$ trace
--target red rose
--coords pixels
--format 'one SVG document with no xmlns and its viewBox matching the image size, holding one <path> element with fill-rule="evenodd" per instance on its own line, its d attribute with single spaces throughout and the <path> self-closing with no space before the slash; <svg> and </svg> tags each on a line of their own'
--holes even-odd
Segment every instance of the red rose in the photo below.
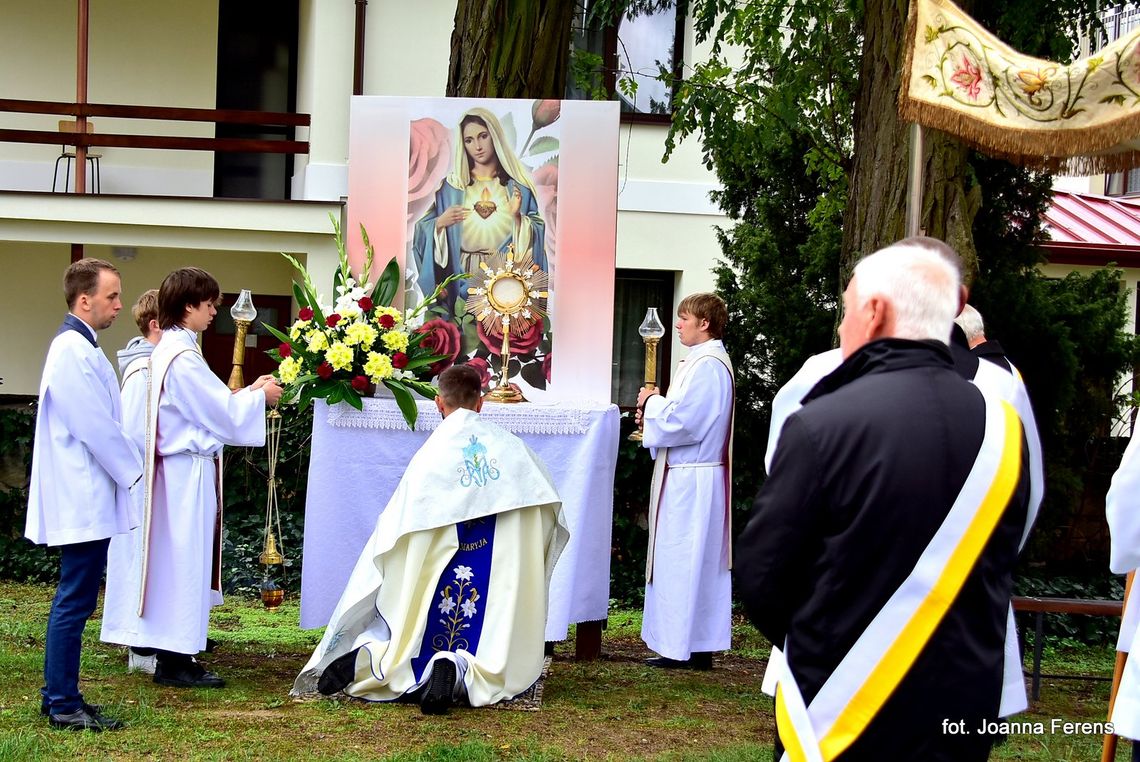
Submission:
<svg viewBox="0 0 1140 762">
<path fill-rule="evenodd" d="M 409 361 L 409 358 L 407 354 L 400 352 L 395 352 L 391 357 L 392 366 L 397 369 L 402 369 L 406 367 Z"/>
<path fill-rule="evenodd" d="M 319 377 L 324 380 L 330 379 L 334 371 L 331 365 L 327 362 L 323 362 L 317 367 L 316 372 Z"/>
<path fill-rule="evenodd" d="M 541 341 L 543 333 L 543 322 L 540 317 L 525 333 L 520 336 L 512 335 L 510 341 L 510 348 L 512 356 L 524 355 L 533 352 Z M 500 356 L 502 347 L 502 333 L 501 328 L 497 323 L 490 333 L 486 333 L 480 321 L 477 331 L 479 338 L 492 354 Z"/>
<path fill-rule="evenodd" d="M 420 219 L 434 200 L 435 194 L 447 174 L 452 159 L 451 130 L 433 118 L 422 118 L 410 122 L 410 133 L 408 171 L 408 193 L 407 222 L 408 240 L 411 240 L 414 223 Z"/>
<path fill-rule="evenodd" d="M 368 296 L 364 296 L 359 299 L 357 303 L 360 309 L 366 312 L 372 310 L 374 306 L 372 299 Z"/>
<path fill-rule="evenodd" d="M 394 327 L 395 323 L 395 319 L 392 315 L 384 314 L 379 317 L 379 324 L 385 329 L 390 329 Z"/>
<path fill-rule="evenodd" d="M 298 317 L 300 320 L 307 321 L 312 319 L 314 315 L 313 309 L 309 307 L 302 307 L 298 313 Z"/>
<path fill-rule="evenodd" d="M 417 329 L 417 333 L 425 334 L 425 338 L 421 341 L 420 346 L 430 350 L 432 354 L 444 355 L 444 358 L 431 365 L 429 369 L 433 376 L 437 376 L 453 364 L 460 351 L 461 345 L 461 339 L 459 330 L 457 326 L 444 320 L 437 318 L 424 324 L 421 328 Z"/>
<path fill-rule="evenodd" d="M 354 389 L 358 391 L 364 391 L 369 386 L 370 382 L 366 376 L 359 375 L 352 378 L 351 384 Z"/>
<path fill-rule="evenodd" d="M 480 373 L 481 385 L 485 389 L 491 380 L 491 376 L 490 367 L 485 359 L 477 357 L 466 360 L 466 365 L 475 369 Z"/>
<path fill-rule="evenodd" d="M 280 355 L 283 359 L 291 356 L 293 352 L 291 345 L 287 343 L 281 343 L 278 349 Z"/>
<path fill-rule="evenodd" d="M 542 361 L 542 370 L 546 381 L 549 383 L 551 379 L 551 374 L 552 354 L 548 353 L 544 357 Z"/>
<path fill-rule="evenodd" d="M 335 327 L 342 317 L 337 313 L 331 313 L 326 319 L 326 325 L 330 328 Z"/>
</svg>

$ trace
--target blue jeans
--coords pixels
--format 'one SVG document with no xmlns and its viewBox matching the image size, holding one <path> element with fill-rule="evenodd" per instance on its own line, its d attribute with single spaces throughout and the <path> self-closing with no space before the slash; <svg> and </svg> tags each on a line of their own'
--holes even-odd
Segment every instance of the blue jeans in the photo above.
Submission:
<svg viewBox="0 0 1140 762">
<path fill-rule="evenodd" d="M 83 630 L 88 619 L 95 610 L 107 560 L 107 554 L 110 538 L 60 546 L 60 579 L 50 612 L 45 643 L 44 686 L 41 690 L 44 702 L 51 714 L 73 713 L 85 704 L 79 688 L 80 655 Z"/>
</svg>

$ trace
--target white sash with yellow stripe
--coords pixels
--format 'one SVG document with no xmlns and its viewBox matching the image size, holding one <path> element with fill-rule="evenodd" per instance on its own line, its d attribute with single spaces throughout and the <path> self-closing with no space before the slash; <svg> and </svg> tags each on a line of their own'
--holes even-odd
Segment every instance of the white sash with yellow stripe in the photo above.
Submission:
<svg viewBox="0 0 1140 762">
<path fill-rule="evenodd" d="M 910 574 L 868 626 L 819 691 L 810 706 L 806 706 L 785 659 L 774 654 L 777 683 L 776 712 L 778 731 L 786 749 L 784 762 L 825 762 L 835 759 L 859 737 L 909 671 L 961 589 L 1002 516 L 1018 483 L 1021 469 L 1022 426 L 1012 405 L 986 396 L 985 435 L 973 468 L 950 511 Z"/>
</svg>

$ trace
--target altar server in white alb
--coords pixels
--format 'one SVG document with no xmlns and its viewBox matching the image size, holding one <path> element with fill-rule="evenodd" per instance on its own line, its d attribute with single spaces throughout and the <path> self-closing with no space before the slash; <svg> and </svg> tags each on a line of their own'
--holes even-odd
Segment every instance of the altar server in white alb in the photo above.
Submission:
<svg viewBox="0 0 1140 762">
<path fill-rule="evenodd" d="M 1126 574 L 1140 568 L 1140 438 L 1134 433 L 1111 483 L 1106 499 L 1106 513 L 1111 535 L 1110 570 L 1116 574 Z M 1140 656 L 1131 655 L 1137 632 L 1140 628 L 1140 598 L 1134 583 L 1125 607 L 1120 629 L 1117 650 L 1129 654 L 1109 719 L 1116 735 L 1134 740 L 1132 757 L 1137 759 L 1140 737 Z"/>
<path fill-rule="evenodd" d="M 641 389 L 638 399 L 639 419 L 644 425 L 643 445 L 655 449 L 655 464 L 649 507 L 649 543 L 642 637 L 651 650 L 661 655 L 647 660 L 654 667 L 708 670 L 712 668 L 712 652 L 729 649 L 731 636 L 730 523 L 731 441 L 734 399 L 733 367 L 721 340 L 727 320 L 727 307 L 715 293 L 697 293 L 684 298 L 678 306 L 676 327 L 682 344 L 690 348 L 664 398 L 656 389 Z"/>
<path fill-rule="evenodd" d="M 456 702 L 482 707 L 516 696 L 531 687 L 541 675 L 549 585 L 552 572 L 569 536 L 558 495 L 546 467 L 521 439 L 480 417 L 481 376 L 473 367 L 460 365 L 441 373 L 436 404 L 445 419 L 415 454 L 359 558 L 319 645 L 294 683 L 293 695 L 343 693 L 372 701 L 417 701 L 425 714 L 441 714 Z"/>
<path fill-rule="evenodd" d="M 145 451 L 146 412 L 150 356 L 163 335 L 158 320 L 158 289 L 149 289 L 141 295 L 132 308 L 131 313 L 139 331 L 117 355 L 120 375 L 123 427 L 141 452 Z M 130 533 L 113 536 L 108 552 L 107 585 L 112 600 L 121 594 L 116 588 L 123 586 L 127 596 L 138 589 L 138 575 L 141 571 L 142 529 L 138 525 Z M 153 649 L 130 648 L 128 656 L 128 671 L 142 671 L 152 675 L 155 671 L 156 657 Z M 141 517 L 143 505 L 143 490 L 135 490 L 132 494 Z"/>
<path fill-rule="evenodd" d="M 216 280 L 206 271 L 194 267 L 175 270 L 164 279 L 159 291 L 159 322 L 164 334 L 151 355 L 146 427 L 143 535 L 137 586 L 109 586 L 105 602 L 102 639 L 109 642 L 159 650 L 154 682 L 177 687 L 222 687 L 224 681 L 195 662 L 194 655 L 205 648 L 210 607 L 222 603 L 220 578 L 221 456 L 223 445 L 256 446 L 264 445 L 266 405 L 278 402 L 282 388 L 269 376 L 262 376 L 251 386 L 234 393 L 208 367 L 198 345 L 198 334 L 207 328 L 215 315 L 220 289 Z"/>
<path fill-rule="evenodd" d="M 143 473 L 138 451 L 122 428 L 118 383 L 113 369 L 97 342 L 97 331 L 110 327 L 121 308 L 121 280 L 114 266 L 99 259 L 82 259 L 68 266 L 63 285 L 69 312 L 49 348 L 40 386 L 25 534 L 32 542 L 60 548 L 60 580 L 48 619 L 41 711 L 55 728 L 98 731 L 122 726 L 85 701 L 79 687 L 81 639 L 87 620 L 95 609 L 111 536 L 126 532 L 139 521 L 128 492 Z"/>
</svg>

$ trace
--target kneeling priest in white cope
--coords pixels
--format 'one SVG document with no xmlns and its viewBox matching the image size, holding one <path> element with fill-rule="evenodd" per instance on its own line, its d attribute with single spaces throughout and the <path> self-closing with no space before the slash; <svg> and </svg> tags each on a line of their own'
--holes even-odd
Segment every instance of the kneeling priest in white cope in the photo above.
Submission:
<svg viewBox="0 0 1140 762">
<path fill-rule="evenodd" d="M 437 405 L 445 418 L 413 458 L 361 554 L 318 647 L 294 683 L 293 694 L 338 692 L 372 701 L 417 700 L 424 713 L 442 713 L 455 701 L 481 707 L 514 697 L 532 686 L 540 675 L 544 659 L 544 636 L 549 584 L 553 568 L 569 536 L 558 495 L 543 462 L 518 437 L 480 418 L 480 375 L 472 368 L 456 365 L 440 375 Z"/>
</svg>

